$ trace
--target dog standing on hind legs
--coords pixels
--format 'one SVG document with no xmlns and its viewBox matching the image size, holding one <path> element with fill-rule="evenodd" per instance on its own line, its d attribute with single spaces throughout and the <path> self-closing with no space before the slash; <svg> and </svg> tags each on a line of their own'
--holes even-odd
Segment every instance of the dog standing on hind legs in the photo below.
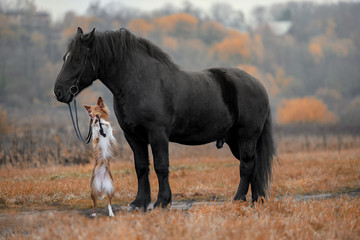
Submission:
<svg viewBox="0 0 360 240">
<path fill-rule="evenodd" d="M 99 97 L 96 105 L 84 105 L 91 119 L 92 133 L 93 155 L 95 162 L 90 183 L 91 195 L 94 204 L 92 216 L 95 217 L 97 213 L 96 204 L 98 198 L 106 194 L 108 197 L 108 206 L 109 216 L 112 217 L 114 216 L 111 205 L 111 200 L 114 194 L 114 190 L 113 179 L 110 169 L 110 163 L 109 161 L 112 156 L 111 149 L 111 145 L 116 143 L 116 140 L 113 135 L 113 131 L 111 126 L 109 122 L 109 112 L 103 101 L 101 97 Z"/>
</svg>

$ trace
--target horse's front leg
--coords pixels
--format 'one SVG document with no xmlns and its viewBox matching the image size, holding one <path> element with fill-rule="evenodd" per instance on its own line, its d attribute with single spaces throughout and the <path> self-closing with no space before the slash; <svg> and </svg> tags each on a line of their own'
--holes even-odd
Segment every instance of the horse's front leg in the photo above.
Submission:
<svg viewBox="0 0 360 240">
<path fill-rule="evenodd" d="M 129 144 L 134 154 L 135 167 L 138 181 L 138 190 L 136 198 L 130 205 L 129 210 L 134 210 L 138 208 L 142 209 L 143 211 L 147 211 L 146 210 L 151 201 L 150 184 L 148 174 L 149 176 L 149 161 L 148 148 L 148 144 L 137 140 L 131 136 L 125 133 L 125 137 Z"/>
<path fill-rule="evenodd" d="M 169 142 L 168 137 L 166 134 L 165 129 L 161 128 L 153 131 L 149 134 L 149 138 L 152 151 L 154 158 L 154 166 L 156 174 L 158 179 L 159 189 L 157 200 L 154 205 L 154 208 L 160 206 L 165 209 L 171 201 L 171 191 L 169 183 Z"/>
</svg>

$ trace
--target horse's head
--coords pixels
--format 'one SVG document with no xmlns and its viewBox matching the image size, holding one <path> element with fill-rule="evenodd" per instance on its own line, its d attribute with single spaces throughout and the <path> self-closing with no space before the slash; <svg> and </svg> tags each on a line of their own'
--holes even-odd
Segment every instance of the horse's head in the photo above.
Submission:
<svg viewBox="0 0 360 240">
<path fill-rule="evenodd" d="M 55 83 L 54 90 L 54 94 L 56 99 L 61 102 L 68 103 L 72 101 L 73 97 L 79 93 L 84 89 L 92 84 L 97 78 L 97 69 L 94 63 L 94 54 L 95 27 L 90 33 L 84 34 L 81 28 L 79 27 L 74 37 L 70 43 L 68 49 L 63 58 L 63 65 L 57 78 Z"/>
</svg>

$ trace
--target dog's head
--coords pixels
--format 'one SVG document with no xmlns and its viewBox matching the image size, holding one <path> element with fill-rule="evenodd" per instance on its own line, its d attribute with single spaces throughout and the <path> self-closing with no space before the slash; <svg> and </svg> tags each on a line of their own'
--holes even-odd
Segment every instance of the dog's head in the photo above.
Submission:
<svg viewBox="0 0 360 240">
<path fill-rule="evenodd" d="M 109 119 L 109 112 L 101 97 L 99 97 L 96 105 L 84 105 L 85 109 L 86 109 L 91 119 L 95 119 L 95 123 L 97 121 L 96 116 L 97 115 L 102 119 L 106 121 L 110 120 Z"/>
</svg>

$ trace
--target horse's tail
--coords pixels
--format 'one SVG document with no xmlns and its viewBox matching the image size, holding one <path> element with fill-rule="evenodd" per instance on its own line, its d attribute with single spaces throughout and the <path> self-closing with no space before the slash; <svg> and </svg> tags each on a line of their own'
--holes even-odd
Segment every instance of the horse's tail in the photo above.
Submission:
<svg viewBox="0 0 360 240">
<path fill-rule="evenodd" d="M 261 133 L 257 141 L 255 163 L 253 175 L 253 179 L 252 184 L 256 184 L 256 189 L 258 189 L 258 193 L 261 198 L 261 196 L 265 197 L 270 184 L 272 172 L 272 166 L 273 160 L 276 155 L 276 149 L 274 140 L 273 136 L 271 111 L 269 110 L 268 114 Z"/>
</svg>

